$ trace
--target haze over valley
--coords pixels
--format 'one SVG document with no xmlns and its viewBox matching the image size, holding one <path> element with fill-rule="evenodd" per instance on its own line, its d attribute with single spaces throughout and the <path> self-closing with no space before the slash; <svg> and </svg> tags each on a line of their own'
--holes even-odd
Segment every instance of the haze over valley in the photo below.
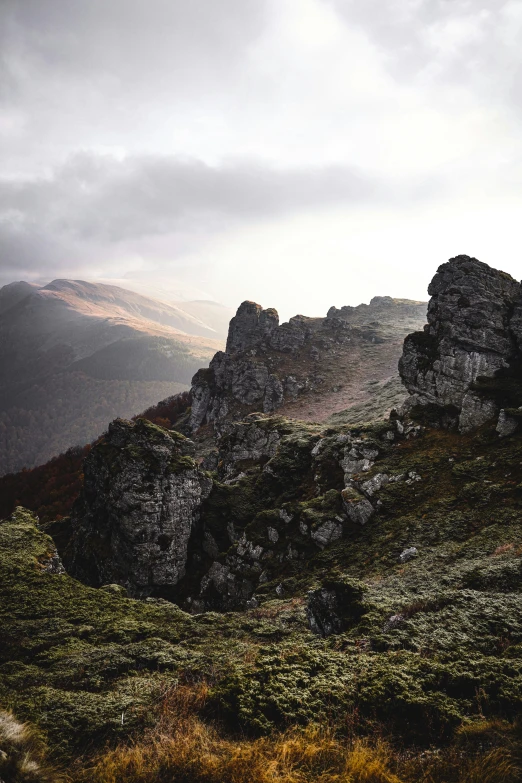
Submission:
<svg viewBox="0 0 522 783">
<path fill-rule="evenodd" d="M 192 375 L 224 345 L 225 336 L 221 324 L 228 314 L 227 309 L 213 302 L 186 302 L 187 310 L 114 286 L 70 280 L 56 280 L 42 287 L 23 282 L 13 283 L 0 289 L 0 474 L 40 464 L 71 447 L 88 443 L 100 435 L 114 417 L 132 417 L 160 400 L 189 388 Z M 204 320 L 208 312 L 210 324 Z"/>
</svg>

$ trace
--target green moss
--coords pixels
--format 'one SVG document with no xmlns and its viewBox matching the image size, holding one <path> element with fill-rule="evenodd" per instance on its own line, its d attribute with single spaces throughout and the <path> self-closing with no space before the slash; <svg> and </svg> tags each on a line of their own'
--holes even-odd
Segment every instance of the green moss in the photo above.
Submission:
<svg viewBox="0 0 522 783">
<path fill-rule="evenodd" d="M 357 714 L 368 727 L 382 721 L 406 743 L 438 744 L 464 723 L 485 717 L 512 719 L 522 704 L 522 488 L 522 438 L 499 439 L 492 429 L 473 436 L 428 430 L 419 438 L 392 445 L 380 441 L 379 427 L 357 427 L 357 435 L 379 444 L 380 456 L 364 479 L 383 472 L 404 478 L 381 489 L 371 498 L 378 511 L 364 527 L 344 522 L 344 537 L 322 551 L 298 529 L 304 519 L 310 529 L 342 513 L 342 476 L 334 468 L 341 456 L 337 428 L 323 433 L 324 445 L 315 462 L 310 453 L 319 436 L 316 427 L 265 419 L 261 426 L 277 426 L 283 434 L 279 451 L 265 466 L 255 465 L 237 484 L 216 484 L 201 513 L 222 552 L 229 548 L 228 525 L 265 547 L 268 526 L 280 532 L 272 557 L 263 562 L 271 577 L 258 591 L 259 606 L 247 612 L 190 617 L 172 604 L 134 601 L 112 590 L 93 590 L 66 576 L 45 571 L 54 545 L 24 509 L 0 525 L 0 701 L 40 726 L 65 757 L 98 743 L 138 733 L 154 719 L 160 693 L 180 682 L 192 682 L 212 676 L 208 710 L 244 732 L 263 733 L 288 724 L 329 721 L 341 730 L 349 715 Z M 306 591 L 319 585 L 353 585 L 355 603 L 364 605 L 344 632 L 321 640 L 308 630 L 305 615 Z M 289 542 L 300 550 L 303 559 L 279 560 Z M 418 548 L 418 558 L 400 563 L 400 552 L 412 545 Z M 422 480 L 406 482 L 409 471 L 415 471 Z M 294 518 L 288 524 L 280 518 L 282 508 Z M 274 601 L 279 584 L 282 599 Z"/>
</svg>

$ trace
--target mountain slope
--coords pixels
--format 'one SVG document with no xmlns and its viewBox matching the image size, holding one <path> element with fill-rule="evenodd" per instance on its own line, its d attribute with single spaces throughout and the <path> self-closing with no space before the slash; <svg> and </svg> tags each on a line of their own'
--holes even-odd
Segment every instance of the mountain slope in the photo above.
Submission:
<svg viewBox="0 0 522 783">
<path fill-rule="evenodd" d="M 87 443 L 100 434 L 114 416 L 132 416 L 160 399 L 187 388 L 193 373 L 208 361 L 221 344 L 212 328 L 196 317 L 178 308 L 117 287 L 71 280 L 57 280 L 39 289 L 22 282 L 0 289 L 0 474 L 41 463 L 72 446 Z"/>
<path fill-rule="evenodd" d="M 340 783 L 518 783 L 522 778 L 522 421 L 519 408 L 501 407 L 521 392 L 521 284 L 473 259 L 457 258 L 440 268 L 431 290 L 428 330 L 407 337 L 400 368 L 412 396 L 389 419 L 356 425 L 304 422 L 257 412 L 235 418 L 223 407 L 212 436 L 218 456 L 210 470 L 202 427 L 192 439 L 143 419 L 115 422 L 85 458 L 83 488 L 69 518 L 41 525 L 22 508 L 0 525 L 0 699 L 21 720 L 31 720 L 75 783 L 171 781 L 257 783 Z M 231 326 L 226 355 L 241 362 L 259 336 L 276 335 L 275 313 L 248 306 Z M 481 397 L 474 422 L 460 419 L 468 394 Z M 468 372 L 479 343 L 484 359 Z"/>
</svg>

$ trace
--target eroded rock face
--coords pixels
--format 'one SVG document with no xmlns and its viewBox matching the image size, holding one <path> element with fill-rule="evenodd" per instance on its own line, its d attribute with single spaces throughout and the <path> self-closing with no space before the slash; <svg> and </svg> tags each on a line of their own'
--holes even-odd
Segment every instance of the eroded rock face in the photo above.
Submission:
<svg viewBox="0 0 522 783">
<path fill-rule="evenodd" d="M 257 345 L 265 338 L 270 336 L 280 323 L 277 311 L 271 308 L 265 310 L 259 305 L 250 301 L 245 301 L 239 307 L 235 317 L 231 319 L 226 347 L 226 352 L 230 354 L 244 351 Z"/>
<path fill-rule="evenodd" d="M 177 433 L 166 431 L 143 420 L 136 423 L 117 419 L 110 426 L 106 438 L 92 449 L 84 464 L 84 489 L 72 512 L 73 539 L 68 557 L 68 570 L 83 581 L 95 585 L 114 583 L 122 585 L 134 596 L 161 594 L 178 583 L 185 573 L 188 543 L 194 525 L 197 520 L 202 499 L 208 495 L 212 482 L 197 469 L 191 456 L 193 443 Z"/>
<path fill-rule="evenodd" d="M 236 316 L 231 320 L 225 352 L 217 352 L 207 369 L 198 371 L 192 381 L 192 407 L 190 425 L 193 432 L 204 424 L 218 425 L 227 418 L 236 418 L 252 409 L 270 413 L 277 409 L 284 401 L 286 379 L 272 372 L 271 359 L 267 352 L 271 351 L 293 353 L 306 340 L 306 326 L 302 317 L 293 318 L 289 323 L 279 326 L 278 312 L 270 308 L 265 310 L 259 305 L 252 302 L 243 302 L 238 309 Z M 297 383 L 293 377 L 290 381 L 290 396 L 297 394 Z"/>
<path fill-rule="evenodd" d="M 467 256 L 457 256 L 439 268 L 428 289 L 431 298 L 428 308 L 428 323 L 423 332 L 417 332 L 406 337 L 399 369 L 403 381 L 412 396 L 405 402 L 404 413 L 418 406 L 433 406 L 438 409 L 442 425 L 458 424 L 460 430 L 466 432 L 484 423 L 498 414 L 497 401 L 480 388 L 480 379 L 492 378 L 508 370 L 520 357 L 520 332 L 518 318 L 520 307 L 521 285 L 507 274 Z"/>
</svg>

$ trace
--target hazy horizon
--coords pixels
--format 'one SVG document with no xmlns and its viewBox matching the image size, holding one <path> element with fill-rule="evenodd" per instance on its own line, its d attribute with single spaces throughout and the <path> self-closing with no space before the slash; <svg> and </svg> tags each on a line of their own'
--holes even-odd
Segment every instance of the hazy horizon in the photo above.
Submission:
<svg viewBox="0 0 522 783">
<path fill-rule="evenodd" d="M 166 291 L 191 292 L 233 308 L 246 298 L 277 308 L 284 320 L 294 314 L 323 315 L 331 305 L 360 304 L 380 294 L 426 301 L 426 288 L 438 266 L 452 256 L 466 253 L 520 278 L 515 236 L 521 203 L 522 140 L 519 133 L 522 60 L 518 45 L 522 16 L 521 0 L 473 5 L 466 0 L 356 3 L 332 0 L 202 0 L 186 3 L 176 0 L 92 0 L 87 4 L 53 0 L 4 0 L 0 8 L 0 143 L 4 151 L 0 190 L 0 286 L 17 279 L 40 282 L 62 277 L 106 282 L 125 280 Z"/>
</svg>

